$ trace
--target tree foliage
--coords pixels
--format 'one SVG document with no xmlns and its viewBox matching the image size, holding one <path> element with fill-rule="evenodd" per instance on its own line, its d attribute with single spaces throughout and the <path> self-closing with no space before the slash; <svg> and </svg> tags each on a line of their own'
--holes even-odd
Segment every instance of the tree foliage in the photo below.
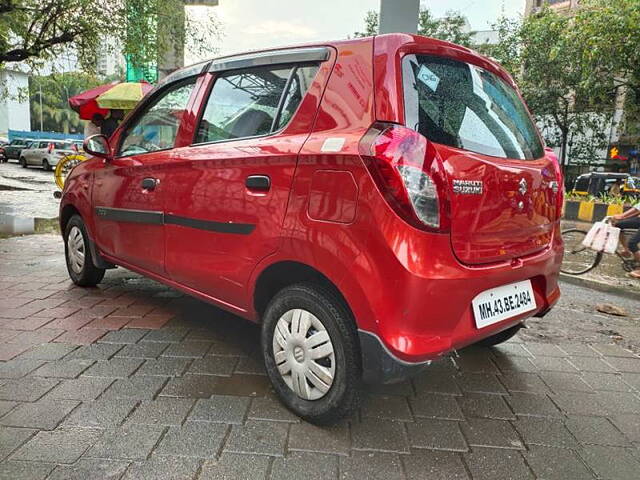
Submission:
<svg viewBox="0 0 640 480">
<path fill-rule="evenodd" d="M 425 8 L 420 10 L 418 22 L 418 34 L 454 43 L 465 46 L 471 46 L 472 32 L 467 27 L 466 19 L 459 12 L 451 11 L 446 12 L 444 17 L 440 18 L 435 18 L 429 10 Z"/>
<path fill-rule="evenodd" d="M 157 63 L 159 57 L 175 45 L 182 46 L 187 37 L 196 54 L 203 50 L 211 51 L 213 42 L 218 40 L 221 27 L 215 16 L 210 15 L 205 18 L 198 18 L 196 22 L 185 18 L 183 0 L 0 0 L 0 66 L 15 62 L 25 62 L 35 67 L 64 53 L 72 52 L 87 71 L 94 71 L 98 48 L 122 49 L 121 53 L 128 56 L 135 65 Z M 104 42 L 105 36 L 113 37 L 117 42 Z"/>
<path fill-rule="evenodd" d="M 76 72 L 53 74 L 46 76 L 30 76 L 30 96 L 31 126 L 32 130 L 40 130 L 41 111 L 44 131 L 53 131 L 67 133 L 82 132 L 84 127 L 77 113 L 70 108 L 68 102 L 69 97 L 76 95 L 86 90 L 104 83 L 105 79 L 99 79 L 93 75 Z"/>
<path fill-rule="evenodd" d="M 0 0 L 0 65 L 15 62 L 24 62 L 35 64 L 51 59 L 64 52 L 67 47 L 72 45 L 79 60 L 87 64 L 95 63 L 95 53 L 103 34 L 109 33 L 123 38 L 126 33 L 123 8 L 118 0 Z"/>
<path fill-rule="evenodd" d="M 425 8 L 421 8 L 419 13 L 418 22 L 418 34 L 467 46 L 470 46 L 472 33 L 466 29 L 466 22 L 464 17 L 460 13 L 453 11 L 448 11 L 442 19 L 434 17 L 430 10 Z M 374 11 L 368 11 L 364 19 L 365 27 L 363 31 L 354 33 L 354 37 L 361 37 L 370 36 L 378 34 L 379 26 L 379 14 Z"/>
<path fill-rule="evenodd" d="M 569 158 L 575 162 L 595 160 L 598 151 L 608 145 L 615 94 L 614 76 L 607 70 L 595 65 L 585 31 L 581 25 L 582 10 L 576 15 L 563 15 L 548 7 L 520 21 L 501 18 L 494 27 L 499 32 L 499 42 L 495 45 L 483 45 L 482 51 L 500 62 L 514 77 L 529 107 L 541 127 L 548 145 L 560 148 L 562 165 L 566 164 Z"/>
</svg>

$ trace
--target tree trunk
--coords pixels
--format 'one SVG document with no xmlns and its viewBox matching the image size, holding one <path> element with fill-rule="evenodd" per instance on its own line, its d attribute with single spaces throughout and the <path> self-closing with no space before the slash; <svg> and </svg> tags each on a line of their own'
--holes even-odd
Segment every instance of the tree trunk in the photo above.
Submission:
<svg viewBox="0 0 640 480">
<path fill-rule="evenodd" d="M 561 142 L 561 153 L 560 164 L 562 169 L 563 175 L 566 171 L 567 161 L 568 161 L 567 157 L 567 153 L 568 135 L 569 133 L 567 129 L 561 129 L 561 133 L 562 137 Z"/>
</svg>

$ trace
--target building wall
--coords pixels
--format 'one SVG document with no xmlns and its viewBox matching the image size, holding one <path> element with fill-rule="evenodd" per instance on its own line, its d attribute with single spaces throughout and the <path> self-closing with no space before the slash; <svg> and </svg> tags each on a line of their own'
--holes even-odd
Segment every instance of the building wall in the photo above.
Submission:
<svg viewBox="0 0 640 480">
<path fill-rule="evenodd" d="M 30 117 L 28 83 L 28 75 L 22 72 L 7 70 L 2 70 L 0 73 L 0 88 L 3 92 L 0 96 L 0 136 L 7 137 L 9 129 L 30 131 Z"/>
<path fill-rule="evenodd" d="M 124 54 L 122 54 L 122 45 L 118 40 L 110 36 L 105 36 L 102 41 L 102 44 L 97 53 L 96 66 L 97 74 L 105 76 L 111 76 L 117 74 L 123 74 L 126 67 Z"/>
<path fill-rule="evenodd" d="M 568 11 L 577 7 L 580 0 L 526 0 L 525 9 L 525 16 L 529 15 L 534 12 L 539 8 L 541 8 L 544 4 L 548 4 L 552 8 L 560 12 Z"/>
</svg>

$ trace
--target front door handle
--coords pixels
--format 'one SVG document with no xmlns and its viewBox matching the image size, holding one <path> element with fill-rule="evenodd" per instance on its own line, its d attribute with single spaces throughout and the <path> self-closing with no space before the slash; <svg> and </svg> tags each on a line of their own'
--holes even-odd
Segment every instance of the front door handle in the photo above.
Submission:
<svg viewBox="0 0 640 480">
<path fill-rule="evenodd" d="M 146 190 L 151 191 L 155 189 L 159 182 L 159 180 L 155 178 L 144 178 L 141 183 L 142 189 Z"/>
<path fill-rule="evenodd" d="M 257 191 L 268 191 L 270 188 L 270 178 L 265 175 L 252 175 L 247 177 L 245 183 L 246 187 L 250 190 Z"/>
</svg>

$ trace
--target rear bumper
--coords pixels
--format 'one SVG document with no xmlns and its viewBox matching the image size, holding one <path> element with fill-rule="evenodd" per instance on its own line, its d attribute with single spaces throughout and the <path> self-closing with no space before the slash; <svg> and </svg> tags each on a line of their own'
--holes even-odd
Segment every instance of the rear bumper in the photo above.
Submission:
<svg viewBox="0 0 640 480">
<path fill-rule="evenodd" d="M 371 384 L 379 383 L 384 384 L 395 383 L 411 377 L 417 374 L 430 364 L 430 360 L 422 362 L 406 362 L 392 354 L 376 334 L 362 330 L 358 331 L 362 356 L 362 377 L 364 382 Z"/>
<path fill-rule="evenodd" d="M 558 223 L 558 233 L 546 249 L 534 255 L 506 263 L 486 266 L 468 266 L 462 264 L 453 256 L 447 235 L 431 235 L 424 256 L 412 257 L 405 252 L 403 257 L 392 249 L 391 256 L 381 255 L 368 265 L 369 276 L 362 276 L 362 291 L 381 292 L 368 300 L 373 321 L 368 321 L 356 312 L 363 355 L 363 369 L 366 376 L 388 382 L 407 376 L 445 353 L 467 346 L 524 322 L 528 317 L 545 315 L 559 299 L 558 275 L 563 252 Z M 476 327 L 471 302 L 479 293 L 489 289 L 529 279 L 531 281 L 537 309 L 480 329 Z M 377 354 L 381 359 L 373 359 Z"/>
</svg>

